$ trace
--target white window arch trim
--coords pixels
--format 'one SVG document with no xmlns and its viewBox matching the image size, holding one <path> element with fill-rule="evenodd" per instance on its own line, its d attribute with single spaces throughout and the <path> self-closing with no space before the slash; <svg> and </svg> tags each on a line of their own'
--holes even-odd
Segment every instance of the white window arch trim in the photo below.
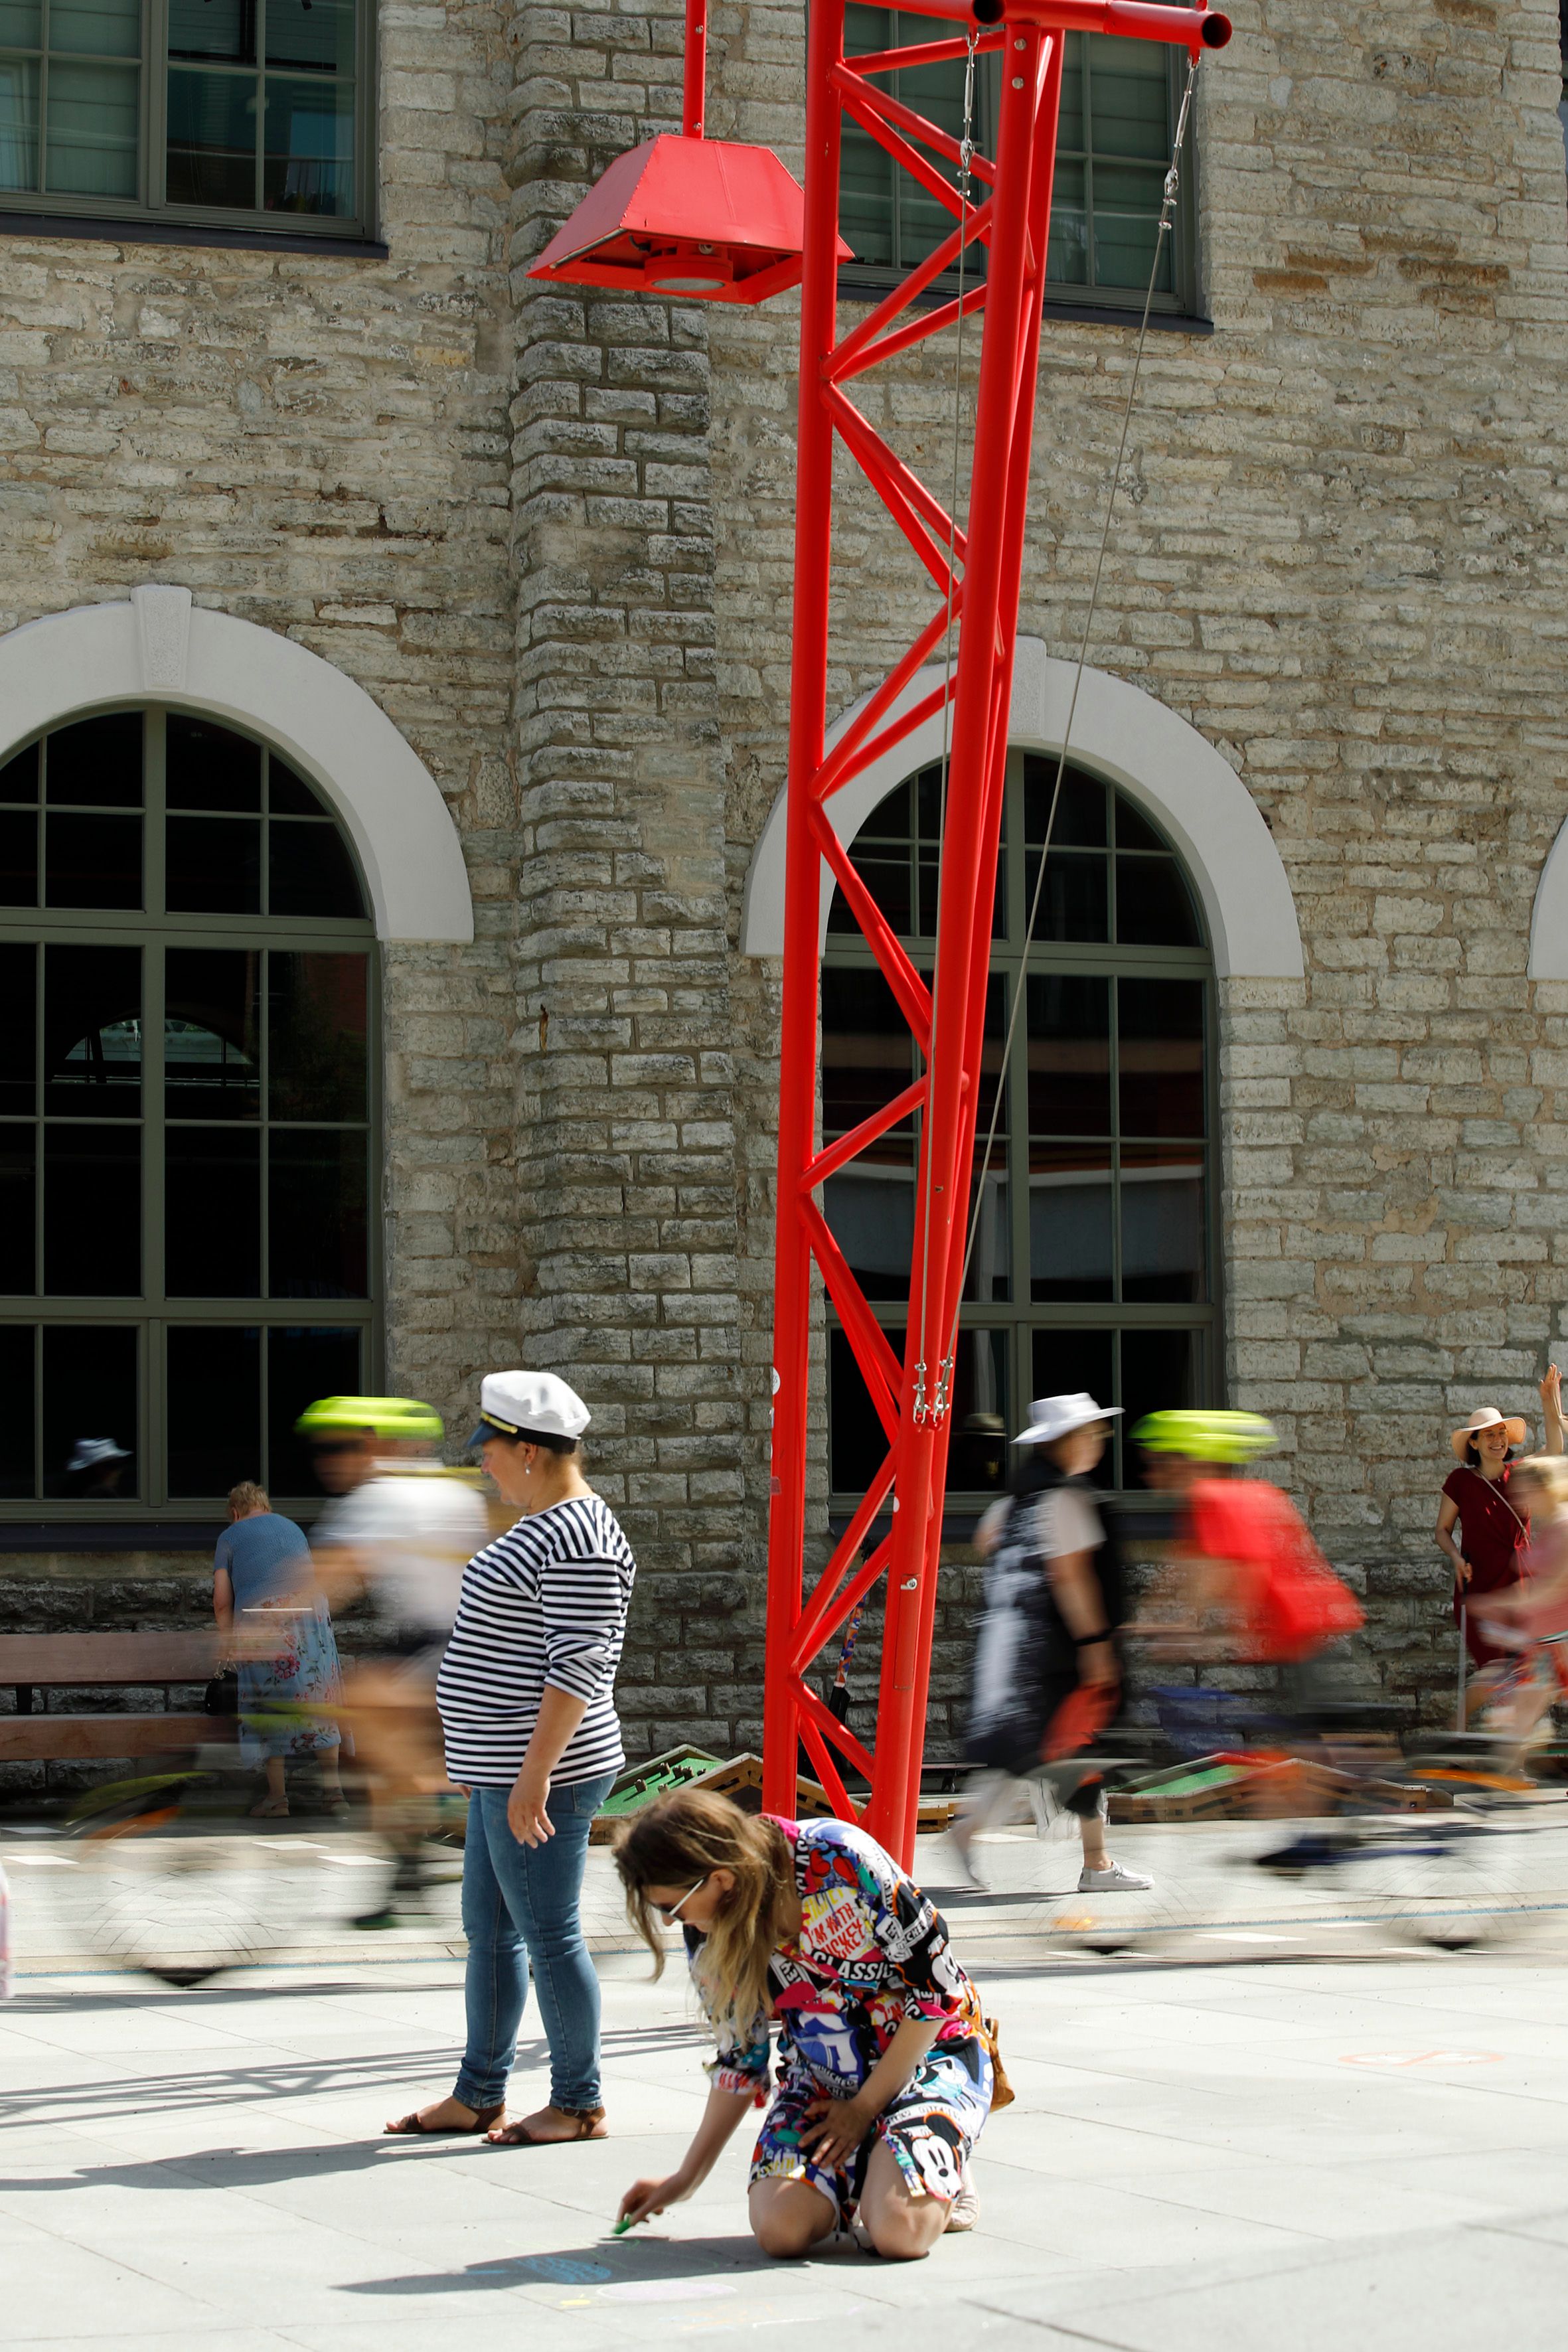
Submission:
<svg viewBox="0 0 1568 2352">
<path fill-rule="evenodd" d="M 1181 856 L 1204 907 L 1217 976 L 1300 980 L 1305 972 L 1300 929 L 1289 879 L 1268 825 L 1236 771 L 1196 729 L 1131 683 L 1099 668 L 1085 667 L 1073 717 L 1070 757 L 1116 783 L 1154 821 Z M 1013 748 L 1051 754 L 1060 752 L 1077 665 L 1050 656 L 1042 640 L 1021 636 L 1017 642 L 1008 734 Z M 918 726 L 828 801 L 827 809 L 839 839 L 847 846 L 889 792 L 943 754 L 941 714 Z M 747 878 L 742 935 L 742 953 L 761 957 L 783 955 L 787 790 L 774 803 L 754 851 Z M 897 716 L 942 685 L 943 670 L 932 665 L 916 675 L 888 717 Z M 844 713 L 828 732 L 828 748 L 841 739 L 870 697 L 867 695 Z M 824 863 L 821 922 L 824 946 L 834 877 Z"/>
<path fill-rule="evenodd" d="M 263 737 L 310 778 L 353 841 L 365 880 L 377 937 L 389 942 L 468 943 L 475 934 L 472 904 L 458 836 L 437 782 L 400 732 L 363 688 L 325 659 L 272 630 L 195 605 L 184 588 L 151 583 L 133 590 L 131 600 L 82 606 L 27 623 L 0 637 L 0 763 L 42 731 L 110 706 L 154 701 L 207 715 Z"/>
</svg>

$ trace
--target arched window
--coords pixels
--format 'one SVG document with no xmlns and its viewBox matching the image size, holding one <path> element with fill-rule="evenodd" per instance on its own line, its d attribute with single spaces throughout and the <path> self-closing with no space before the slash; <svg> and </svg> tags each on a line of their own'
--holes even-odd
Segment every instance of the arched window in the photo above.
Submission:
<svg viewBox="0 0 1568 2352">
<path fill-rule="evenodd" d="M 0 1517 L 203 1517 L 238 1478 L 261 1476 L 279 1497 L 310 1497 L 315 1489 L 291 1423 L 311 1397 L 363 1388 L 375 1362 L 375 940 L 353 853 L 309 781 L 263 743 L 205 719 L 153 707 L 104 712 L 54 730 L 0 767 Z"/>
<path fill-rule="evenodd" d="M 1169 843 L 1116 786 L 1070 765 L 1064 775 L 1033 945 L 1022 954 L 1057 769 L 1056 759 L 1015 752 L 1009 759 L 996 900 L 977 1167 L 1003 1081 L 996 1136 L 983 1184 L 962 1318 L 948 1492 L 954 1501 L 994 1493 L 1006 1478 L 1005 1444 L 1032 1396 L 1082 1390 L 1125 1409 L 1124 1426 L 1154 1407 L 1203 1402 L 1216 1394 L 1218 1333 L 1214 1210 L 1213 967 L 1195 897 Z M 834 897 L 822 979 L 823 1140 L 845 1132 L 906 1087 L 921 1065 L 907 1025 L 847 909 Z M 852 1269 L 901 1353 L 912 1237 L 918 1131 L 911 1120 L 825 1186 L 826 1214 Z M 929 972 L 936 933 L 942 770 L 934 764 L 898 787 L 875 810 L 852 844 L 852 861 L 918 967 Z M 859 1499 L 886 1448 L 847 1340 L 829 1317 L 830 1482 L 835 1500 Z M 1136 1465 L 1119 1432 L 1102 1474 L 1108 1483 L 1135 1484 Z M 1001 1070 L 1008 1010 L 1022 965 L 1026 997 L 1008 1069 Z"/>
</svg>

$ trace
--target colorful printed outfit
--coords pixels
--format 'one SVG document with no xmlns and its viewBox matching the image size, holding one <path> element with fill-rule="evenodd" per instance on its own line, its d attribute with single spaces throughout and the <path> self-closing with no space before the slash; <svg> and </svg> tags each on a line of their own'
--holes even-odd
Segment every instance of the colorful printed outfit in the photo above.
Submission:
<svg viewBox="0 0 1568 2352">
<path fill-rule="evenodd" d="M 797 1940 L 773 1953 L 768 1978 L 773 2012 L 779 2021 L 778 2083 L 754 2150 L 750 2179 L 805 2179 L 830 2201 L 837 2218 L 858 2201 L 871 2147 L 878 2138 L 889 2146 L 910 2190 L 951 2200 L 958 2192 L 963 2166 L 990 2111 L 994 2075 L 976 1990 L 951 1953 L 944 1922 L 929 1900 L 870 1837 L 837 1821 L 779 1822 L 775 1825 L 792 1844 L 803 1918 Z M 940 2021 L 940 2033 L 909 2082 L 876 2118 L 865 2141 L 842 2167 L 826 2168 L 800 2141 L 813 2101 L 854 2096 L 907 2018 Z M 770 2082 L 768 2016 L 761 2011 L 744 2032 L 716 2021 L 720 2048 L 709 2074 L 721 2088 L 763 2100 Z M 689 1928 L 685 1940 L 700 1993 L 703 1990 L 697 1964 L 703 1938 Z"/>
</svg>

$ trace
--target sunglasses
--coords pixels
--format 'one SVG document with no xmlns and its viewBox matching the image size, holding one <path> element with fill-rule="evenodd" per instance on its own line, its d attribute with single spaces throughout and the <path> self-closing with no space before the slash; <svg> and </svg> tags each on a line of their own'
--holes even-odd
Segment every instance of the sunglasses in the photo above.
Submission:
<svg viewBox="0 0 1568 2352">
<path fill-rule="evenodd" d="M 708 1881 L 712 1873 L 706 1873 L 673 1905 L 656 1904 L 655 1907 L 666 1920 L 679 1921 L 685 1906 Z"/>
</svg>

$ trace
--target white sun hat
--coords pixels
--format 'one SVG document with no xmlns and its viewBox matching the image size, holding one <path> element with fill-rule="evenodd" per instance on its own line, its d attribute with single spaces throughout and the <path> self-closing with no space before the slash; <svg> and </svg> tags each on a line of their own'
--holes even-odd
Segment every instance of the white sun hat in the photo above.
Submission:
<svg viewBox="0 0 1568 2352">
<path fill-rule="evenodd" d="M 1505 1428 L 1510 1446 L 1521 1445 L 1528 1441 L 1529 1432 L 1527 1422 L 1521 1416 L 1504 1417 L 1494 1406 L 1478 1408 L 1465 1425 L 1451 1433 L 1450 1444 L 1455 1455 L 1463 1461 L 1468 1445 L 1476 1433 L 1488 1428 L 1500 1425 Z"/>
<path fill-rule="evenodd" d="M 469 1442 L 470 1451 L 489 1437 L 527 1438 L 533 1435 L 552 1435 L 575 1441 L 591 1422 L 590 1412 L 578 1394 L 560 1377 L 551 1372 L 532 1372 L 518 1369 L 484 1376 L 481 1385 L 479 1423 Z"/>
<path fill-rule="evenodd" d="M 1077 1392 L 1033 1401 L 1029 1407 L 1029 1425 L 1012 1441 L 1017 1444 L 1047 1444 L 1073 1432 L 1121 1414 L 1123 1408 L 1100 1405 L 1089 1392 Z"/>
</svg>

